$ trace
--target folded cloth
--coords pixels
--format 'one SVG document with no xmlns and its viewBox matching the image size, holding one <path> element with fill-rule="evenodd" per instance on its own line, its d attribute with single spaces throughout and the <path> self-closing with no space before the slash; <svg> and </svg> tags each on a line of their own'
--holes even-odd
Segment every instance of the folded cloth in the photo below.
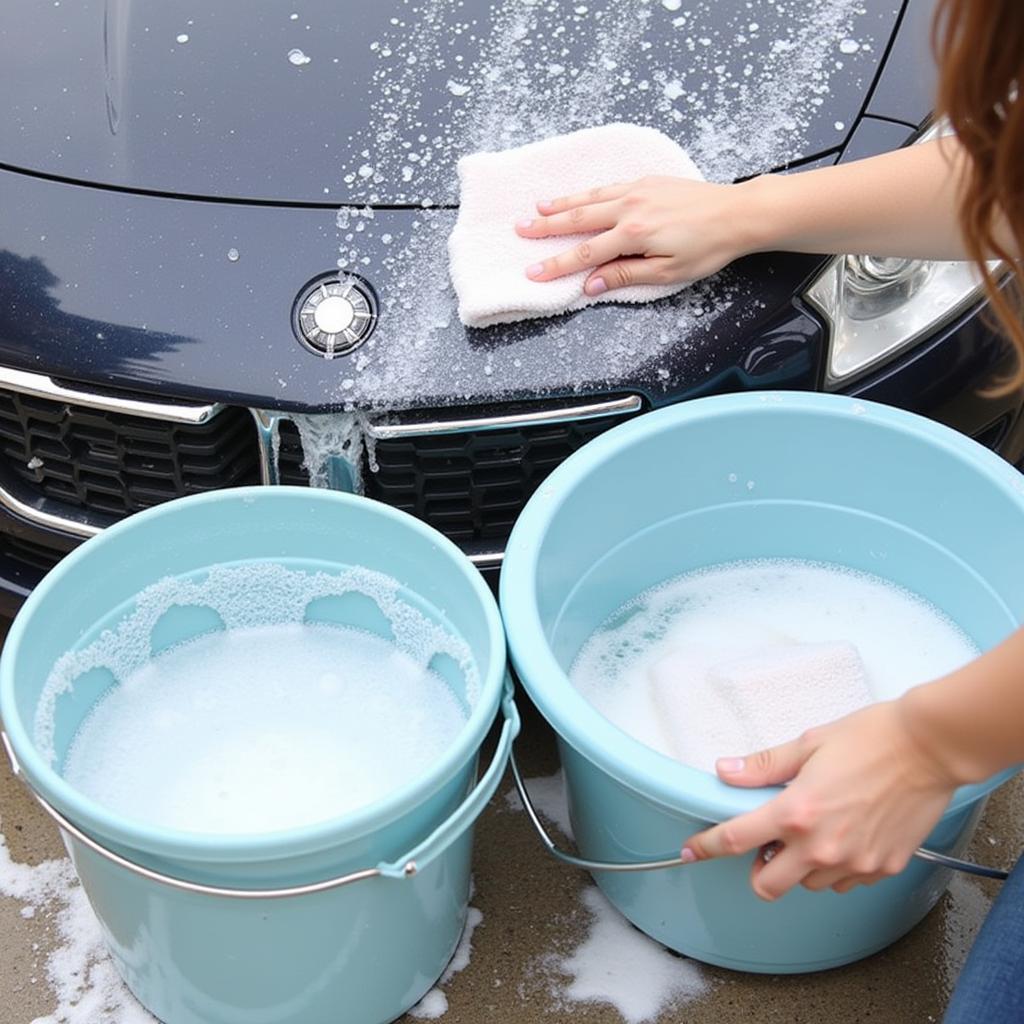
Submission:
<svg viewBox="0 0 1024 1024">
<path fill-rule="evenodd" d="M 618 122 L 554 137 L 502 152 L 471 154 L 458 163 L 461 193 L 457 220 L 449 240 L 450 273 L 459 301 L 459 316 L 466 326 L 482 327 L 557 314 L 602 302 L 645 302 L 665 297 L 682 289 L 686 284 L 632 286 L 593 297 L 585 295 L 582 288 L 589 271 L 582 271 L 547 283 L 528 280 L 525 268 L 563 251 L 588 236 L 574 235 L 537 239 L 521 238 L 514 229 L 517 221 L 537 215 L 536 202 L 572 194 L 598 186 L 654 175 L 670 175 L 702 180 L 702 175 L 679 145 L 656 129 Z"/>
</svg>

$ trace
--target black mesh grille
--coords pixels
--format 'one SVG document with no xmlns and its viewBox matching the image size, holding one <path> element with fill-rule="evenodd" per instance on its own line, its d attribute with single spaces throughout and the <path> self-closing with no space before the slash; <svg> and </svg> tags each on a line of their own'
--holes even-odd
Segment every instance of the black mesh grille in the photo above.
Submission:
<svg viewBox="0 0 1024 1024">
<path fill-rule="evenodd" d="M 109 412 L 0 390 L 0 449 L 8 472 L 28 492 L 115 519 L 176 497 L 215 489 L 259 482 L 258 457 L 254 424 L 247 410 L 229 407 L 202 425 L 179 424 L 121 413 Z"/>
<path fill-rule="evenodd" d="M 377 471 L 362 467 L 366 495 L 410 512 L 461 544 L 501 548 L 525 503 L 551 471 L 586 442 L 627 418 L 620 415 L 572 422 L 463 433 L 435 434 L 377 441 L 375 451 Z M 292 423 L 281 421 L 279 463 L 282 483 L 307 484 L 298 432 Z"/>
<path fill-rule="evenodd" d="M 260 482 L 256 429 L 248 410 L 229 407 L 202 425 L 178 424 L 0 390 L 0 468 L 6 484 L 28 501 L 35 495 L 84 511 L 97 526 L 179 496 Z M 619 415 L 571 422 L 458 433 L 438 433 L 377 441 L 374 472 L 364 463 L 362 471 L 366 495 L 410 512 L 469 549 L 500 550 L 524 504 L 552 470 L 587 441 L 628 417 Z M 285 418 L 280 423 L 278 463 L 281 483 L 308 485 L 297 427 Z M 63 552 L 6 536 L 2 553 L 23 565 L 42 570 L 52 568 Z"/>
<path fill-rule="evenodd" d="M 304 457 L 298 429 L 292 421 L 283 419 L 279 423 L 277 461 L 280 484 L 308 486 L 310 477 L 304 467 Z"/>
<path fill-rule="evenodd" d="M 49 571 L 64 556 L 65 552 L 11 535 L 3 535 L 0 539 L 0 550 L 6 557 L 32 569 L 44 573 Z"/>
</svg>

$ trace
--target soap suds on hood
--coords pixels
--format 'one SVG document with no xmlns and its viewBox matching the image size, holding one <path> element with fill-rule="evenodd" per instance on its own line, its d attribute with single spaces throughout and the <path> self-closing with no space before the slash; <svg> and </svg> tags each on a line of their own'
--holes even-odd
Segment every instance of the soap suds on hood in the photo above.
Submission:
<svg viewBox="0 0 1024 1024">
<path fill-rule="evenodd" d="M 678 387 L 679 377 L 699 381 L 711 369 L 710 347 L 720 343 L 716 323 L 733 309 L 737 324 L 757 312 L 757 300 L 728 271 L 646 309 L 604 308 L 598 331 L 579 332 L 564 318 L 515 330 L 472 332 L 453 358 L 437 359 L 441 336 L 458 328 L 445 251 L 458 197 L 455 162 L 470 152 L 503 149 L 596 124 L 624 121 L 656 127 L 680 143 L 708 179 L 726 182 L 806 156 L 813 135 L 836 119 L 826 101 L 836 74 L 849 89 L 874 72 L 866 10 L 859 0 L 765 0 L 754 14 L 747 4 L 697 0 L 677 9 L 652 0 L 608 0 L 600 5 L 567 5 L 546 0 L 509 0 L 476 17 L 446 0 L 409 0 L 369 50 L 377 65 L 364 100 L 370 112 L 364 130 L 347 141 L 352 158 L 341 173 L 353 202 L 339 216 L 339 264 L 345 273 L 367 272 L 379 290 L 381 319 L 375 335 L 346 361 L 347 388 L 338 387 L 337 401 L 347 409 L 400 409 L 414 406 L 469 403 L 515 395 L 565 394 L 566 385 L 589 394 L 620 389 L 623 380 L 644 380 L 653 395 Z M 410 206 L 399 225 L 372 209 L 382 204 Z M 854 54 L 841 43 L 858 39 Z"/>
</svg>

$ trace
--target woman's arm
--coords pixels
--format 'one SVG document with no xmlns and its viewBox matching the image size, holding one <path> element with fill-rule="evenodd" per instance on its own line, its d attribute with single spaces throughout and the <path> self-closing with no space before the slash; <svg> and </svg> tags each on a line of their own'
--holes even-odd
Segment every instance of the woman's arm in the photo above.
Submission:
<svg viewBox="0 0 1024 1024">
<path fill-rule="evenodd" d="M 929 259 L 963 259 L 965 254 L 956 216 L 958 185 L 967 163 L 957 140 L 947 137 L 861 161 L 790 175 L 767 175 L 732 186 L 665 177 L 595 188 L 588 192 L 538 203 L 539 217 L 518 223 L 516 230 L 525 237 L 592 233 L 590 237 L 560 255 L 528 268 L 527 275 L 540 282 L 594 267 L 584 286 L 591 295 L 632 284 L 689 281 L 709 275 L 740 256 L 759 251 L 847 252 Z"/>
<path fill-rule="evenodd" d="M 745 853 L 777 840 L 783 846 L 769 862 L 756 858 L 752 873 L 753 888 L 763 899 L 775 899 L 799 883 L 812 890 L 831 888 L 841 892 L 901 871 L 938 820 L 957 786 L 978 781 L 1024 760 L 1024 628 L 997 647 L 951 675 L 913 689 L 898 700 L 877 704 L 807 733 L 793 742 L 743 758 L 725 758 L 718 762 L 719 777 L 733 785 L 753 787 L 790 782 L 781 795 L 761 807 L 689 838 L 683 856 L 695 860 Z"/>
</svg>

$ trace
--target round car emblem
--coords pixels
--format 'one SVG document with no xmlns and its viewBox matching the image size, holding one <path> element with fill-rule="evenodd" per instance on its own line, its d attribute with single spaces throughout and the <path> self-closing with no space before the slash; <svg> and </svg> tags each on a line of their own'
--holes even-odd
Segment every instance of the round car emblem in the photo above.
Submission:
<svg viewBox="0 0 1024 1024">
<path fill-rule="evenodd" d="M 377 307 L 371 288 L 355 277 L 332 275 L 313 281 L 301 292 L 295 304 L 294 325 L 297 336 L 305 347 L 326 358 L 347 354 L 355 349 L 369 337 L 376 325 Z"/>
</svg>

